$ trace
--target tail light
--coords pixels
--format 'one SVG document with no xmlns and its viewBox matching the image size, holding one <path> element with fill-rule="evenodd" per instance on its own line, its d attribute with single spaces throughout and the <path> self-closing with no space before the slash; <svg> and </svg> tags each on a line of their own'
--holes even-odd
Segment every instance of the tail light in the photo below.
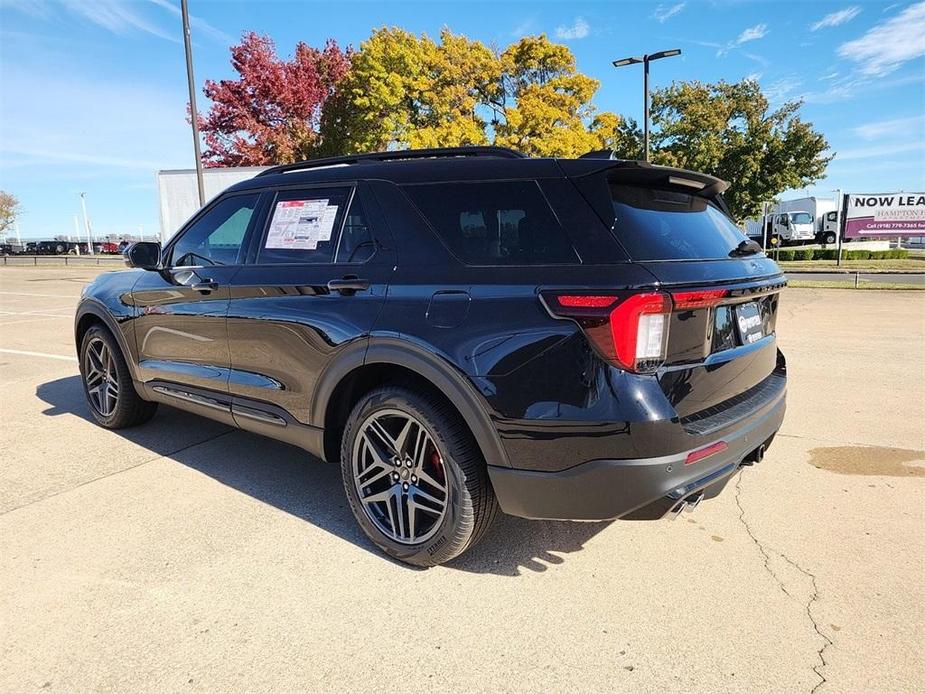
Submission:
<svg viewBox="0 0 925 694">
<path fill-rule="evenodd" d="M 656 371 L 666 360 L 670 317 L 671 311 L 686 311 L 712 308 L 729 299 L 729 289 L 696 289 L 669 293 L 659 292 L 599 294 L 574 294 L 566 292 L 543 292 L 540 296 L 547 309 L 554 317 L 572 319 L 578 323 L 590 341 L 602 356 L 621 368 L 638 373 L 646 373 Z"/>
<path fill-rule="evenodd" d="M 544 304 L 554 317 L 573 319 L 580 325 L 591 342 L 604 357 L 621 368 L 639 373 L 654 371 L 665 361 L 667 349 L 669 318 L 672 308 L 671 298 L 667 293 L 655 292 L 620 295 L 583 295 L 550 292 L 541 294 Z"/>
</svg>

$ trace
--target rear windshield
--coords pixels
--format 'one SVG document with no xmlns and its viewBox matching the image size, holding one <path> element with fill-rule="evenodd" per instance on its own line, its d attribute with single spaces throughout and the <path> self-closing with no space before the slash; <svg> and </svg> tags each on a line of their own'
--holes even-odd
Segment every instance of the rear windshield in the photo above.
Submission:
<svg viewBox="0 0 925 694">
<path fill-rule="evenodd" d="M 613 184 L 611 188 L 614 216 L 614 233 L 634 260 L 673 260 L 730 258 L 730 253 L 747 237 L 725 214 L 701 197 L 679 192 Z"/>
<path fill-rule="evenodd" d="M 560 225 L 535 181 L 469 182 L 414 185 L 402 187 L 452 252 L 465 263 L 475 265 L 537 265 L 575 263 L 580 261 L 569 239 Z"/>
</svg>

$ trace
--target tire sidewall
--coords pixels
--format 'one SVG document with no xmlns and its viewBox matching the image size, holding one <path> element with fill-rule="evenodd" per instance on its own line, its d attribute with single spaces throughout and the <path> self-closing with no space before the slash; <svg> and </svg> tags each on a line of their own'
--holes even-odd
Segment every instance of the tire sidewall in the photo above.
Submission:
<svg viewBox="0 0 925 694">
<path fill-rule="evenodd" d="M 455 556 L 458 552 L 457 546 L 463 534 L 467 541 L 473 529 L 460 527 L 464 507 L 471 502 L 463 474 L 455 459 L 452 447 L 444 435 L 448 423 L 428 412 L 428 408 L 412 393 L 399 388 L 376 391 L 365 396 L 359 401 L 350 416 L 344 434 L 341 451 L 341 466 L 345 491 L 355 518 L 368 537 L 381 549 L 391 556 L 408 563 L 425 566 L 441 563 L 445 555 Z M 411 414 L 424 424 L 441 454 L 448 484 L 448 500 L 446 512 L 436 533 L 423 543 L 411 545 L 396 542 L 385 536 L 367 516 L 353 481 L 353 448 L 361 424 L 376 411 L 395 409 Z"/>
<path fill-rule="evenodd" d="M 79 369 L 81 377 L 81 382 L 87 406 L 96 422 L 105 427 L 112 427 L 122 411 L 125 397 L 126 388 L 132 388 L 131 378 L 119 347 L 109 331 L 99 326 L 94 326 L 87 331 L 82 341 L 79 359 Z M 92 404 L 89 394 L 86 379 L 85 366 L 87 349 L 91 341 L 97 338 L 103 340 L 113 355 L 119 379 L 119 392 L 115 406 L 112 412 L 108 417 L 104 417 Z"/>
</svg>

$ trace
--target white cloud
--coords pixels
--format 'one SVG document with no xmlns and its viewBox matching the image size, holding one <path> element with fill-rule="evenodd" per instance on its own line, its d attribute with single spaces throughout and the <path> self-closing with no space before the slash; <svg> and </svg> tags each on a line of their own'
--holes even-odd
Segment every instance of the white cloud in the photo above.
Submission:
<svg viewBox="0 0 925 694">
<path fill-rule="evenodd" d="M 908 7 L 898 15 L 875 26 L 859 38 L 842 44 L 837 51 L 840 57 L 860 63 L 859 68 L 862 74 L 872 76 L 880 76 L 888 74 L 908 61 L 925 55 L 925 9 L 925 2 L 919 2 Z"/>
<path fill-rule="evenodd" d="M 791 77 L 778 80 L 763 88 L 764 94 L 771 103 L 775 104 L 783 102 L 789 97 L 793 96 L 794 92 L 801 86 L 802 82 L 797 77 Z"/>
<path fill-rule="evenodd" d="M 811 25 L 811 31 L 816 31 L 823 28 L 839 26 L 850 21 L 857 16 L 861 12 L 861 8 L 857 6 L 852 6 L 841 10 L 828 14 L 818 21 Z"/>
<path fill-rule="evenodd" d="M 210 24 L 204 20 L 190 13 L 189 18 L 191 29 L 197 29 L 217 42 L 228 44 L 232 44 L 234 40 L 231 36 Z M 161 8 L 166 10 L 176 17 L 180 17 L 181 11 L 179 7 L 169 0 L 147 0 Z M 194 36 L 196 32 L 191 32 Z"/>
<path fill-rule="evenodd" d="M 528 17 L 513 28 L 510 33 L 511 37 L 519 38 L 534 33 L 536 29 L 536 17 Z"/>
<path fill-rule="evenodd" d="M 759 72 L 754 72 L 745 76 L 743 80 L 758 81 L 762 78 L 763 74 Z"/>
<path fill-rule="evenodd" d="M 768 34 L 767 24 L 761 23 L 745 29 L 741 33 L 736 39 L 719 48 L 716 55 L 720 57 L 727 55 L 733 49 L 746 43 L 760 39 Z"/>
<path fill-rule="evenodd" d="M 910 134 L 917 134 L 921 140 L 925 134 L 925 114 L 911 117 L 877 121 L 864 124 L 852 128 L 851 132 L 864 140 L 875 140 L 896 137 L 908 138 Z"/>
<path fill-rule="evenodd" d="M 585 38 L 590 34 L 590 26 L 582 17 L 577 17 L 571 26 L 560 26 L 556 28 L 555 33 L 556 37 L 563 40 L 569 40 Z"/>
<path fill-rule="evenodd" d="M 844 150 L 837 153 L 836 161 L 840 161 L 873 158 L 887 156 L 897 154 L 908 154 L 912 150 L 921 150 L 923 146 L 921 142 L 917 144 L 907 142 L 895 143 L 897 144 L 878 145 L 867 147 Z"/>
<path fill-rule="evenodd" d="M 180 42 L 181 38 L 179 31 L 172 33 L 151 22 L 133 9 L 129 5 L 118 0 L 94 0 L 94 2 L 84 2 L 80 0 L 63 0 L 63 5 L 71 12 L 94 24 L 115 34 L 124 35 L 138 31 L 144 32 L 172 42 Z"/>
<path fill-rule="evenodd" d="M 747 42 L 763 38 L 768 33 L 766 24 L 762 23 L 745 29 L 739 36 L 735 42 L 736 45 L 740 45 Z"/>
<path fill-rule="evenodd" d="M 665 5 L 659 4 L 651 16 L 659 22 L 663 23 L 683 10 L 687 3 L 685 1 L 671 5 Z"/>
<path fill-rule="evenodd" d="M 147 0 L 147 2 L 173 15 L 171 25 L 167 28 L 138 10 L 144 5 L 126 0 L 60 0 L 59 4 L 69 13 L 117 35 L 123 36 L 141 32 L 175 43 L 182 42 L 182 31 L 178 19 L 181 13 L 180 8 L 171 0 Z M 37 19 L 52 20 L 61 9 L 44 0 L 0 0 L 4 9 L 16 10 Z M 190 25 L 194 30 L 220 43 L 230 44 L 235 41 L 231 36 L 194 15 L 190 15 Z M 197 32 L 193 31 L 195 39 Z"/>
</svg>

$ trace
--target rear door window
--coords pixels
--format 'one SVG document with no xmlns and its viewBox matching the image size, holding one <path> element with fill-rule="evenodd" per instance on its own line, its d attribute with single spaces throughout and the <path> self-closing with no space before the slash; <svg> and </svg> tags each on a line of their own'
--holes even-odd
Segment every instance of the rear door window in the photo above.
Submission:
<svg viewBox="0 0 925 694">
<path fill-rule="evenodd" d="M 343 222 L 351 190 L 348 186 L 279 191 L 269 211 L 269 219 L 257 256 L 257 264 L 325 264 L 333 262 L 338 235 Z"/>
<path fill-rule="evenodd" d="M 722 212 L 703 198 L 685 193 L 642 187 L 612 184 L 611 189 L 614 216 L 613 223 L 614 233 L 633 259 L 649 261 L 659 260 L 726 259 L 747 236 Z"/>
<path fill-rule="evenodd" d="M 494 182 L 460 182 L 433 184 L 407 185 L 403 188 L 443 241 L 458 258 L 470 265 L 535 265 L 576 263 L 580 261 L 569 238 L 561 226 L 535 181 L 498 181 Z"/>
</svg>

